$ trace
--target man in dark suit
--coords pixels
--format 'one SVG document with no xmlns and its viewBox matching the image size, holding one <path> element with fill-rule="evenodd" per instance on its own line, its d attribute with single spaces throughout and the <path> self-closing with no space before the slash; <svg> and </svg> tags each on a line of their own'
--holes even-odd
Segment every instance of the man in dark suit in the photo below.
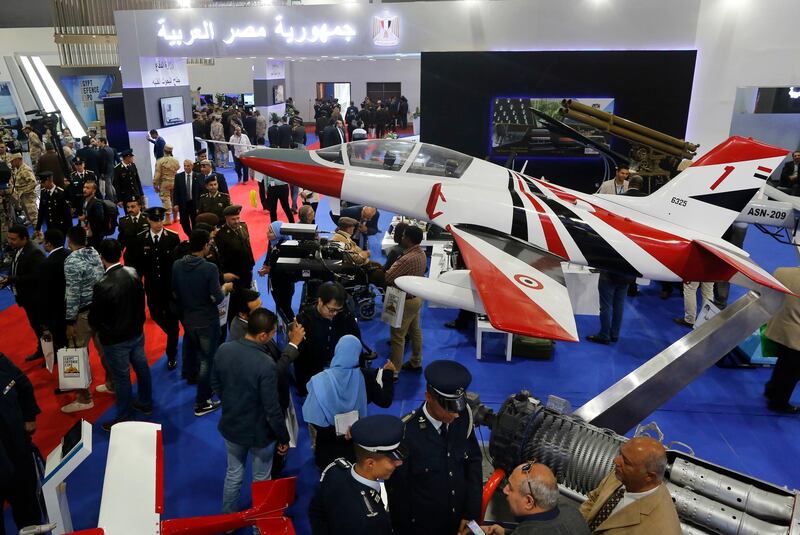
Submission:
<svg viewBox="0 0 800 535">
<path fill-rule="evenodd" d="M 176 174 L 173 195 L 173 212 L 178 212 L 180 215 L 180 224 L 187 236 L 191 234 L 192 227 L 197 213 L 197 202 L 202 194 L 206 192 L 199 173 L 194 173 L 193 168 L 193 161 L 186 159 L 183 163 L 184 171 Z"/>
<path fill-rule="evenodd" d="M 49 333 L 52 338 L 55 351 L 67 345 L 66 330 L 66 316 L 65 289 L 66 285 L 64 267 L 65 260 L 70 253 L 69 249 L 64 247 L 65 234 L 61 230 L 53 228 L 45 232 L 43 245 L 48 257 L 41 263 L 40 272 L 39 320 L 42 331 L 45 336 Z"/>
<path fill-rule="evenodd" d="M 288 118 L 284 116 L 282 120 L 278 130 L 279 138 L 279 148 L 291 148 L 292 142 L 292 128 L 289 123 Z"/>
<path fill-rule="evenodd" d="M 54 182 L 54 176 L 52 172 L 47 171 L 39 174 L 38 176 L 41 182 L 41 196 L 37 221 L 35 229 L 37 235 L 41 235 L 41 228 L 45 223 L 48 230 L 53 229 L 57 229 L 65 234 L 67 230 L 72 224 L 72 218 L 70 208 L 65 191 L 61 188 L 56 186 Z"/>
<path fill-rule="evenodd" d="M 65 183 L 65 176 L 64 167 L 61 160 L 52 143 L 45 143 L 45 150 L 46 152 L 39 157 L 38 164 L 37 175 L 46 172 L 52 172 L 54 181 L 57 187 L 64 189 Z"/>
<path fill-rule="evenodd" d="M 797 179 L 800 177 L 800 150 L 799 150 L 792 153 L 792 161 L 785 163 L 781 171 L 779 188 L 788 193 L 796 196 L 800 195 L 800 180 Z"/>
<path fill-rule="evenodd" d="M 26 361 L 44 357 L 38 340 L 41 335 L 40 322 L 38 316 L 39 307 L 38 303 L 40 275 L 40 266 L 44 259 L 43 251 L 31 241 L 27 228 L 22 225 L 12 225 L 7 232 L 7 243 L 13 251 L 11 268 L 9 276 L 0 280 L 0 288 L 10 286 L 17 303 L 25 312 L 29 323 L 36 336 L 37 342 L 37 350 L 35 354 L 26 357 Z"/>
<path fill-rule="evenodd" d="M 100 172 L 99 167 L 99 153 L 93 143 L 93 141 L 89 136 L 85 136 L 81 139 L 83 147 L 76 152 L 76 158 L 79 158 L 85 162 L 86 169 L 99 176 Z"/>
<path fill-rule="evenodd" d="M 234 273 L 237 277 L 236 286 L 250 287 L 252 280 L 252 273 L 255 263 L 248 230 L 246 223 L 240 221 L 241 205 L 231 205 L 222 210 L 225 223 L 214 239 L 220 253 L 221 269 L 222 273 Z"/>
<path fill-rule="evenodd" d="M 267 133 L 268 143 L 270 148 L 280 148 L 280 122 L 278 118 L 274 117 L 272 121 L 273 124 L 268 128 Z"/>
<path fill-rule="evenodd" d="M 117 153 L 115 149 L 108 145 L 106 137 L 97 137 L 100 155 L 100 180 L 104 187 L 104 198 L 116 202 L 116 196 L 113 185 L 114 169 L 117 159 Z"/>
<path fill-rule="evenodd" d="M 78 219 L 87 231 L 88 241 L 88 245 L 97 248 L 104 238 L 106 233 L 106 229 L 105 210 L 102 202 L 96 198 L 98 186 L 96 181 L 88 180 L 83 184 L 83 203 L 79 206 L 78 215 Z"/>
<path fill-rule="evenodd" d="M 132 197 L 125 202 L 125 207 L 127 215 L 120 219 L 118 226 L 118 235 L 117 239 L 124 248 L 124 253 L 123 258 L 125 265 L 133 265 L 134 245 L 139 234 L 149 229 L 149 224 L 146 217 L 141 212 L 141 206 L 137 197 Z"/>
<path fill-rule="evenodd" d="M 247 134 L 249 139 L 256 143 L 257 139 L 257 122 L 251 110 L 247 110 L 245 117 L 243 121 L 243 125 L 244 129 Z"/>
<path fill-rule="evenodd" d="M 114 182 L 113 186 L 117 196 L 118 204 L 121 204 L 122 200 L 135 196 L 140 199 L 140 204 L 146 207 L 146 203 L 141 183 L 136 166 L 134 162 L 134 153 L 129 149 L 124 151 L 120 155 L 122 159 L 121 163 L 116 165 L 114 169 Z"/>
<path fill-rule="evenodd" d="M 172 292 L 171 285 L 172 267 L 175 247 L 179 245 L 180 239 L 177 233 L 164 227 L 165 210 L 161 207 L 152 207 L 145 211 L 150 228 L 138 235 L 134 247 L 133 264 L 140 276 L 144 277 L 144 287 L 151 318 L 167 335 L 166 353 L 168 358 L 168 369 L 173 370 L 178 365 L 176 360 L 179 331 L 177 316 L 172 312 L 170 302 Z"/>
<path fill-rule="evenodd" d="M 323 140 L 321 147 L 327 147 L 341 144 L 346 142 L 341 120 L 332 121 L 332 119 L 328 126 L 324 130 L 322 136 Z"/>
<path fill-rule="evenodd" d="M 643 178 L 639 174 L 634 174 L 629 176 L 627 189 L 624 195 L 637 197 L 641 197 L 646 196 L 642 191 L 644 183 Z"/>
</svg>

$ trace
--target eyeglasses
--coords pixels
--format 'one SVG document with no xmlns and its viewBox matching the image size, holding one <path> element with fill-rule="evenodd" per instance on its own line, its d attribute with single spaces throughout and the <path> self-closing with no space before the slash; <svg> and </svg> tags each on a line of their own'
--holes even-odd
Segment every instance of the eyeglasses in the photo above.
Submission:
<svg viewBox="0 0 800 535">
<path fill-rule="evenodd" d="M 528 475 L 532 468 L 537 462 L 536 460 L 532 460 L 527 462 L 521 466 L 521 471 L 525 476 L 529 494 L 532 498 L 534 496 L 531 480 Z"/>
<path fill-rule="evenodd" d="M 335 315 L 336 314 L 340 313 L 344 308 L 345 307 L 340 307 L 336 308 L 328 306 L 327 304 L 323 304 L 322 306 L 330 313 Z"/>
</svg>

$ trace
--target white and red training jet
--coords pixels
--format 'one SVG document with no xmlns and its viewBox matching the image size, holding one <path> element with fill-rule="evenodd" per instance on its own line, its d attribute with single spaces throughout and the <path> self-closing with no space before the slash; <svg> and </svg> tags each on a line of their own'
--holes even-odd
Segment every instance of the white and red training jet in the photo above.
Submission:
<svg viewBox="0 0 800 535">
<path fill-rule="evenodd" d="M 578 341 L 576 326 L 560 265 L 563 261 L 659 281 L 727 281 L 751 287 L 755 284 L 790 294 L 789 290 L 751 260 L 748 253 L 720 238 L 754 196 L 789 151 L 744 138 L 733 136 L 702 157 L 659 190 L 646 197 L 585 194 L 435 145 L 401 140 L 364 140 L 311 151 L 284 149 L 260 149 L 247 152 L 241 160 L 252 169 L 320 193 L 430 221 L 452 233 L 468 269 L 451 271 L 434 281 L 423 277 L 402 277 L 396 281 L 400 288 L 432 301 L 487 314 L 493 326 L 504 331 L 536 337 Z"/>
</svg>

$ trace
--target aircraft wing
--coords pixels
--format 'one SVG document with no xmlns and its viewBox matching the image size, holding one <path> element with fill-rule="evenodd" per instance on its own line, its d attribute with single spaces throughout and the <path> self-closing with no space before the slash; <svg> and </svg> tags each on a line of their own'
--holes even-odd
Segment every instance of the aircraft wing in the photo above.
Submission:
<svg viewBox="0 0 800 535">
<path fill-rule="evenodd" d="M 505 237 L 473 227 L 458 225 L 449 229 L 455 239 L 491 323 L 497 329 L 521 335 L 578 342 L 577 330 L 571 304 L 561 271 L 560 258 L 544 251 L 534 250 L 514 242 L 512 236 Z"/>
</svg>

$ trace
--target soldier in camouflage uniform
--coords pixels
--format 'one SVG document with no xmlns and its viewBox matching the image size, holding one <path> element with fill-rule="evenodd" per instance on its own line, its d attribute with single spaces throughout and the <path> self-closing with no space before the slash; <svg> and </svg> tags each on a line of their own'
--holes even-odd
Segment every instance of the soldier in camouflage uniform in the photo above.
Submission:
<svg viewBox="0 0 800 535">
<path fill-rule="evenodd" d="M 171 218 L 172 212 L 172 197 L 174 186 L 175 176 L 181 166 L 178 160 L 173 157 L 173 147 L 170 145 L 165 145 L 164 150 L 164 156 L 156 161 L 155 168 L 155 172 L 153 182 L 154 190 L 158 192 L 162 203 L 162 207 L 166 210 L 164 224 L 169 226 L 172 222 Z"/>
<path fill-rule="evenodd" d="M 11 189 L 14 200 L 21 206 L 31 224 L 36 226 L 38 218 L 38 213 L 36 193 L 37 180 L 29 166 L 23 162 L 23 154 L 18 152 L 11 155 L 12 169 Z"/>
<path fill-rule="evenodd" d="M 0 162 L 4 163 L 9 167 L 3 170 L 4 174 L 7 173 L 7 175 L 0 184 L 0 257 L 5 262 L 8 257 L 4 257 L 3 250 L 6 244 L 6 237 L 8 229 L 10 225 L 10 219 L 13 212 L 13 207 L 11 185 L 11 170 L 10 155 L 7 151 L 7 147 L 4 141 L 0 141 Z"/>
<path fill-rule="evenodd" d="M 38 160 L 43 151 L 43 144 L 38 134 L 31 129 L 30 125 L 26 125 L 23 130 L 28 139 L 28 144 L 32 165 L 34 169 L 38 166 Z"/>
</svg>

